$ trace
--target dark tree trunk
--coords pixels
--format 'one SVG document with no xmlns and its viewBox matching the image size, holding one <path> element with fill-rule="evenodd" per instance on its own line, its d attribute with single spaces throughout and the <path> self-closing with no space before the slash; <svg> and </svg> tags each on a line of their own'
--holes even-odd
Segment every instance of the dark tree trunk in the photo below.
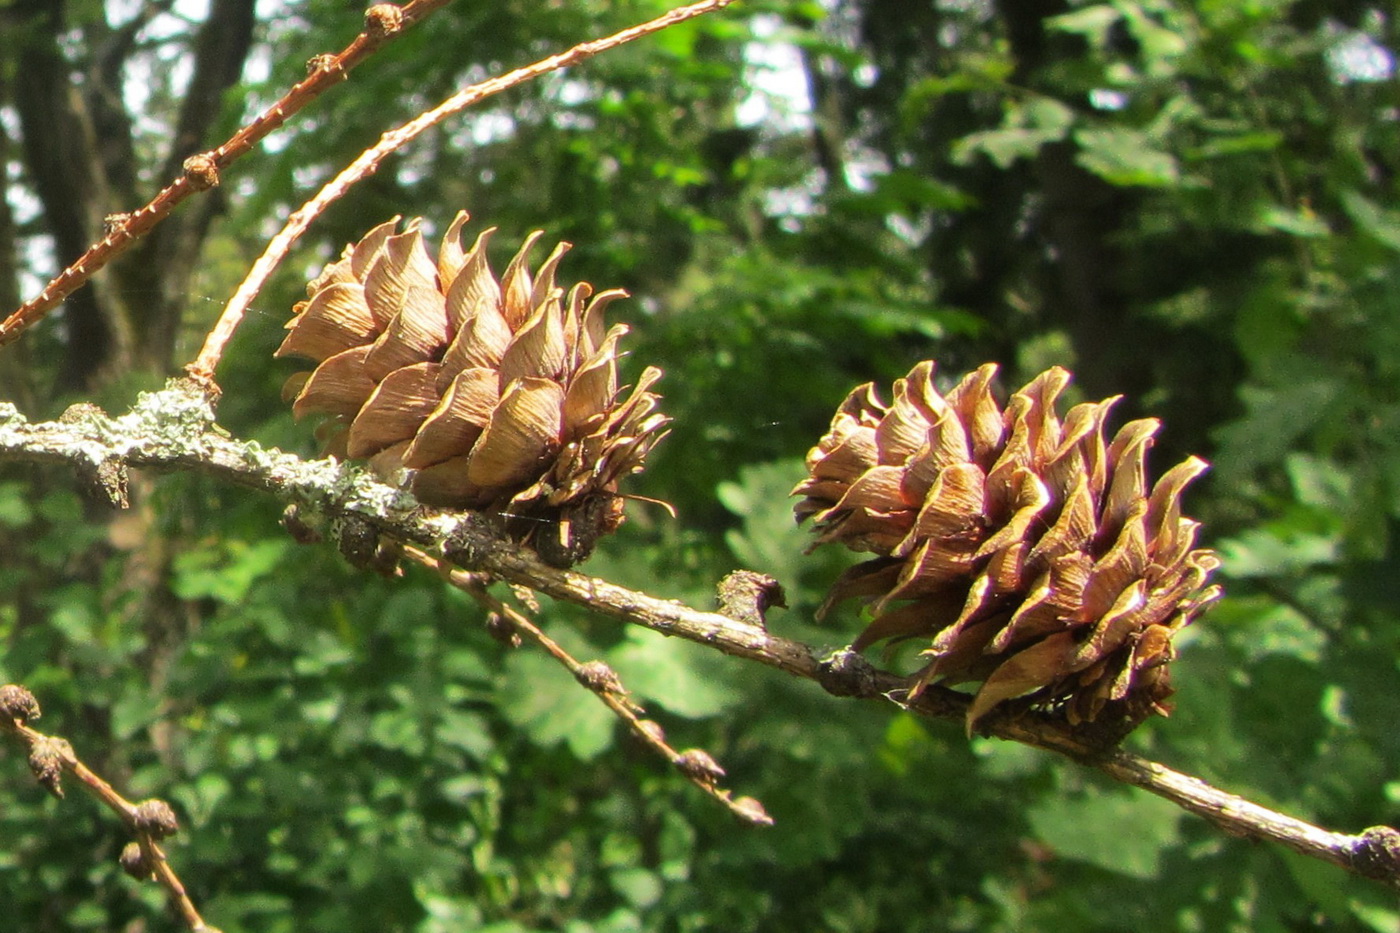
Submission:
<svg viewBox="0 0 1400 933">
<path fill-rule="evenodd" d="M 20 120 L 25 175 L 43 204 L 43 226 L 54 238 L 57 262 L 69 265 L 100 237 L 105 215 L 134 209 L 156 192 L 139 184 L 142 174 L 132 135 L 132 121 L 119 90 L 141 21 L 113 30 L 97 15 L 90 23 L 68 23 L 65 0 L 17 0 L 2 16 L 7 36 L 15 36 L 15 78 L 12 95 Z M 188 203 L 127 255 L 68 299 L 59 315 L 66 347 L 56 387 L 61 391 L 89 391 L 102 382 L 131 369 L 151 373 L 169 372 L 195 263 L 220 202 L 216 192 Z M 170 147 L 154 178 L 159 185 L 177 177 L 183 159 L 209 145 L 210 132 L 221 111 L 222 94 L 237 81 L 251 45 L 254 22 L 254 0 L 216 0 L 192 44 L 193 76 L 175 121 Z M 70 28 L 83 29 L 86 59 L 69 62 L 60 49 L 59 37 Z M 154 4 L 147 12 L 156 12 L 169 4 Z"/>
</svg>

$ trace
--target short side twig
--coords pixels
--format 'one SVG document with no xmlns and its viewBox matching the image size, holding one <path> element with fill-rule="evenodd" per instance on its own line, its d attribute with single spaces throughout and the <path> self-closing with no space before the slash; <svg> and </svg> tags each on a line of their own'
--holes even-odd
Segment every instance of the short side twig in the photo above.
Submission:
<svg viewBox="0 0 1400 933">
<path fill-rule="evenodd" d="M 154 879 L 164 888 L 191 933 L 220 933 L 217 929 L 206 924 L 157 841 L 178 832 L 178 823 L 172 808 L 163 801 L 154 799 L 132 804 L 79 759 L 71 744 L 65 739 L 40 733 L 27 723 L 41 716 L 39 705 L 30 691 L 19 685 L 0 686 L 0 733 L 12 734 L 27 749 L 29 767 L 40 784 L 57 797 L 63 798 L 62 776 L 67 772 L 124 821 L 136 838 L 121 854 L 122 869 L 141 880 Z"/>
<path fill-rule="evenodd" d="M 113 215 L 108 233 L 28 301 L 0 323 L 0 347 L 16 339 L 26 329 L 35 324 L 139 238 L 161 223 L 179 204 L 193 194 L 218 186 L 221 172 L 270 133 L 334 85 L 345 79 L 348 72 L 411 24 L 446 4 L 450 0 L 413 0 L 401 8 L 387 3 L 371 7 L 366 14 L 364 30 L 339 53 L 315 56 L 308 64 L 309 74 L 269 108 L 217 148 L 191 157 L 183 165 L 183 173 L 144 206 L 128 214 Z"/>
<path fill-rule="evenodd" d="M 448 117 L 487 98 L 555 70 L 569 66 L 675 24 L 729 5 L 734 0 L 704 0 L 672 10 L 650 21 L 600 39 L 583 42 L 566 51 L 463 89 L 414 119 L 382 135 L 378 141 L 322 187 L 320 191 L 296 210 L 270 242 L 230 299 L 195 360 L 185 370 L 200 383 L 210 383 L 225 346 L 257 294 L 300 236 L 327 207 L 360 181 L 372 174 L 387 156 Z"/>
<path fill-rule="evenodd" d="M 759 800 L 751 797 L 734 797 L 730 791 L 718 785 L 726 773 L 712 756 L 700 749 L 677 750 L 667 742 L 663 729 L 656 721 L 643 718 L 645 710 L 632 700 L 615 671 L 602 661 L 580 662 L 518 610 L 502 601 L 488 591 L 490 575 L 456 569 L 418 548 L 408 547 L 403 551 L 406 557 L 440 572 L 449 583 L 469 594 L 488 611 L 488 618 L 502 619 L 506 627 L 542 648 L 572 674 L 576 681 L 591 692 L 613 712 L 645 746 L 673 765 L 686 779 L 749 824 L 767 826 L 774 823 Z"/>
</svg>

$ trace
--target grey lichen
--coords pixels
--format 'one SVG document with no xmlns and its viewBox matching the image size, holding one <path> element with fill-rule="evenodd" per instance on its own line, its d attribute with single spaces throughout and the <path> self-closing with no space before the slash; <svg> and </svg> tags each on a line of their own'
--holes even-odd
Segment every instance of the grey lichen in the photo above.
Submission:
<svg viewBox="0 0 1400 933">
<path fill-rule="evenodd" d="M 30 423 L 13 404 L 0 403 L 0 456 L 23 459 L 62 460 L 72 463 L 80 477 L 101 476 L 104 468 L 189 466 L 200 465 L 251 484 L 271 488 L 288 501 L 300 502 L 316 510 L 355 514 L 375 522 L 420 521 L 425 517 L 417 499 L 403 487 L 385 483 L 366 467 L 330 458 L 306 461 L 293 454 L 230 436 L 215 423 L 214 411 L 206 394 L 188 380 L 172 380 L 162 391 L 142 393 L 128 413 L 112 418 L 94 406 L 75 406 L 56 422 Z M 445 516 L 434 516 L 433 532 L 447 533 L 456 523 Z"/>
<path fill-rule="evenodd" d="M 139 441 L 141 448 L 148 453 L 188 453 L 204 449 L 203 437 L 214 427 L 214 413 L 210 400 L 187 380 L 171 380 L 162 391 L 140 393 L 135 404 L 128 413 L 110 421 L 112 431 L 123 437 Z"/>
</svg>

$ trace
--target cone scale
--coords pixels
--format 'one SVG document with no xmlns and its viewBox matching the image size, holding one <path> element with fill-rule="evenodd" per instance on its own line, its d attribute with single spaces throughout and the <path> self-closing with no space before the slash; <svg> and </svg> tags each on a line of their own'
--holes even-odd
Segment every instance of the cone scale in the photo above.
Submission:
<svg viewBox="0 0 1400 933">
<path fill-rule="evenodd" d="M 1199 524 L 1181 515 L 1180 496 L 1207 465 L 1192 457 L 1147 486 L 1145 456 L 1159 425 L 1153 418 L 1131 421 L 1106 440 L 1106 419 L 1116 399 L 1075 405 L 1061 419 L 1055 405 L 1071 377 L 1058 367 L 1041 374 L 1000 406 L 990 390 L 997 367 L 985 365 L 942 394 L 935 388 L 933 363 L 924 362 L 895 384 L 891 404 L 882 403 L 869 383 L 854 390 L 838 410 L 828 432 L 807 456 L 808 477 L 795 488 L 797 519 L 812 521 L 820 544 L 835 543 L 874 555 L 838 578 L 821 610 L 853 597 L 867 602 L 873 620 L 852 644 L 858 651 L 881 641 L 927 640 L 923 667 L 911 676 L 912 696 L 933 684 L 977 684 L 967 715 L 968 729 L 999 706 L 1052 712 L 1073 724 L 1110 719 L 1132 725 L 1152 714 L 1168 714 L 1173 636 L 1220 594 L 1207 580 L 1219 562 L 1211 551 L 1194 547 Z"/>
</svg>

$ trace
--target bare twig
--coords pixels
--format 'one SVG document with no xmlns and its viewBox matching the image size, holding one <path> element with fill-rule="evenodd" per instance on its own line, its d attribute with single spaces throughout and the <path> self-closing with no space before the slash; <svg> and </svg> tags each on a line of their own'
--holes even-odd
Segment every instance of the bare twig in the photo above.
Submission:
<svg viewBox="0 0 1400 933">
<path fill-rule="evenodd" d="M 308 63 L 309 75 L 283 95 L 277 102 L 215 149 L 189 157 L 184 164 L 182 174 L 144 206 L 134 212 L 114 215 L 107 234 L 0 324 L 0 346 L 4 346 L 40 320 L 134 242 L 164 220 L 185 198 L 218 185 L 222 171 L 332 86 L 345 79 L 348 72 L 413 23 L 446 4 L 450 0 L 413 0 L 402 7 L 386 3 L 371 7 L 365 15 L 365 29 L 339 53 L 316 56 Z"/>
<path fill-rule="evenodd" d="M 114 419 L 89 410 L 58 422 L 29 423 L 11 406 L 0 403 L 0 460 L 72 463 L 89 483 L 120 475 L 126 465 L 197 470 L 310 507 L 329 517 L 355 517 L 386 535 L 442 557 L 464 570 L 482 572 L 623 621 L 688 640 L 814 681 L 834 695 L 892 703 L 919 715 L 963 722 L 970 698 L 948 689 L 927 689 L 911 702 L 905 698 L 906 677 L 877 669 L 849 650 L 828 654 L 806 644 L 771 634 L 760 624 L 702 611 L 571 571 L 549 567 L 511 541 L 500 539 L 476 515 L 424 511 L 405 491 L 379 483 L 364 470 L 332 460 L 309 461 L 228 437 L 213 428 L 212 413 L 197 385 L 174 383 L 163 392 L 144 394 L 132 412 Z M 1117 747 L 1104 739 L 1043 715 L 991 715 L 978 726 L 988 734 L 1059 753 L 1112 778 L 1148 790 L 1238 836 L 1275 843 L 1400 889 L 1400 832 L 1381 825 L 1355 835 L 1332 832 L 1266 808 Z"/>
<path fill-rule="evenodd" d="M 185 370 L 198 381 L 209 383 L 225 346 L 258 293 L 295 242 L 321 213 L 355 184 L 372 174 L 384 158 L 442 121 L 488 97 L 679 23 L 729 5 L 734 0 L 706 0 L 672 10 L 657 18 L 600 39 L 583 42 L 566 51 L 463 89 L 433 108 L 401 126 L 387 132 L 288 218 L 231 297 L 195 360 Z"/>
<path fill-rule="evenodd" d="M 104 804 L 121 818 L 135 836 L 135 840 L 122 855 L 122 867 L 136 878 L 156 880 L 166 891 L 191 933 L 220 933 L 217 929 L 206 924 L 157 841 L 178 832 L 178 823 L 169 805 L 156 798 L 133 804 L 79 759 L 71 744 L 65 739 L 40 733 L 27 723 L 41 716 L 39 705 L 30 691 L 19 685 L 0 686 L 0 732 L 12 735 L 27 749 L 29 766 L 38 782 L 60 799 L 64 796 L 61 780 L 64 773 L 70 774 Z"/>
<path fill-rule="evenodd" d="M 642 717 L 645 711 L 630 698 L 615 671 L 601 661 L 580 662 L 523 614 L 489 592 L 490 575 L 457 569 L 415 546 L 404 550 L 404 555 L 425 566 L 439 571 L 448 582 L 472 596 L 488 613 L 504 620 L 511 628 L 542 648 L 572 674 L 577 682 L 590 691 L 614 713 L 644 745 L 674 766 L 686 779 L 750 825 L 772 826 L 773 821 L 759 801 L 751 797 L 736 797 L 717 783 L 726 773 L 709 754 L 699 749 L 678 751 L 668 743 L 660 724 Z"/>
</svg>

